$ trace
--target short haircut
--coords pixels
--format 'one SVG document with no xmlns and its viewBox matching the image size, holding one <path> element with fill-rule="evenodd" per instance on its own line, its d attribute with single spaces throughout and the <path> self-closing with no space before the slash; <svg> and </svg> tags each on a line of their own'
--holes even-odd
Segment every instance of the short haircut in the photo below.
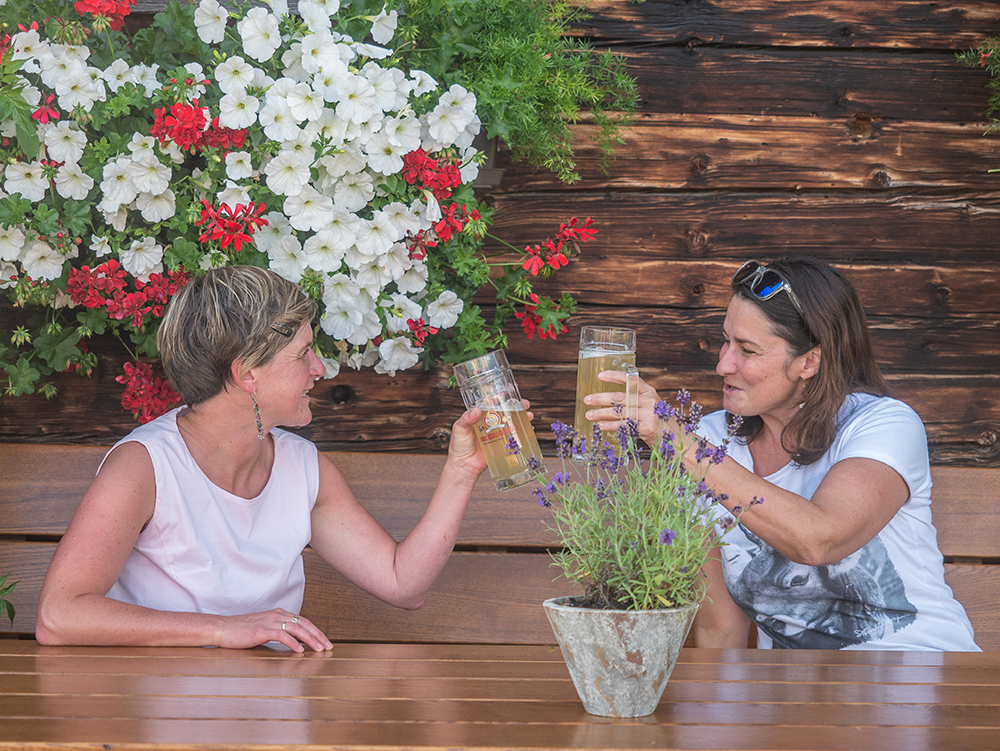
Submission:
<svg viewBox="0 0 1000 751">
<path fill-rule="evenodd" d="M 157 335 L 157 344 L 167 376 L 186 404 L 192 405 L 203 402 L 223 391 L 233 380 L 231 369 L 233 361 L 242 360 L 242 372 L 266 364 L 289 342 L 302 323 L 313 320 L 318 306 L 297 285 L 268 270 L 252 266 L 231 266 L 211 270 L 189 281 L 170 301 Z"/>
</svg>

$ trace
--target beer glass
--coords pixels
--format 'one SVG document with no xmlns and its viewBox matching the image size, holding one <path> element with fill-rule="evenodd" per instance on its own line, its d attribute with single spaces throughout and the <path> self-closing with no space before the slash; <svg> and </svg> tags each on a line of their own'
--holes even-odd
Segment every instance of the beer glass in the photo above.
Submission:
<svg viewBox="0 0 1000 751">
<path fill-rule="evenodd" d="M 535 471 L 528 467 L 528 457 L 535 456 L 541 461 L 541 452 L 509 365 L 503 351 L 495 351 L 454 366 L 454 373 L 467 409 L 480 408 L 482 413 L 475 427 L 476 432 L 487 460 L 489 470 L 498 492 L 518 487 L 535 479 Z M 537 471 L 546 472 L 543 464 Z"/>
<path fill-rule="evenodd" d="M 631 329 L 621 329 L 594 327 L 581 328 L 577 378 L 576 407 L 574 426 L 578 433 L 587 440 L 588 448 L 594 448 L 593 425 L 585 416 L 588 409 L 583 400 L 587 394 L 609 392 L 625 392 L 623 418 L 637 419 L 637 409 L 638 371 L 635 365 L 636 358 L 635 331 Z M 626 384 L 609 383 L 598 380 L 598 373 L 608 370 L 619 370 L 626 373 Z M 604 433 L 602 439 L 614 445 L 612 433 Z"/>
</svg>

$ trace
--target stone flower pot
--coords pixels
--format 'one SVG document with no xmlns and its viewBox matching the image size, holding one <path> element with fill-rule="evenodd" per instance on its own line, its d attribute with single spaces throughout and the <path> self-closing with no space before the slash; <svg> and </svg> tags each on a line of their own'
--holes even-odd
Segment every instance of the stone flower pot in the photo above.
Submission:
<svg viewBox="0 0 1000 751">
<path fill-rule="evenodd" d="M 592 715 L 615 717 L 637 717 L 649 715 L 655 711 L 698 610 L 697 603 L 679 608 L 643 611 L 595 609 L 571 605 L 578 598 L 563 597 L 546 600 L 543 605 L 576 688 L 586 711 Z"/>
</svg>

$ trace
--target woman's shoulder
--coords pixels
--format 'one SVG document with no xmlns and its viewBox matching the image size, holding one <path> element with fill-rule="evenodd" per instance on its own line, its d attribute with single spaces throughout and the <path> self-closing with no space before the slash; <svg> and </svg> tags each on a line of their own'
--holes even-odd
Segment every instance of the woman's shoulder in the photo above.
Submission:
<svg viewBox="0 0 1000 751">
<path fill-rule="evenodd" d="M 889 396 L 880 396 L 859 392 L 847 395 L 838 415 L 838 429 L 842 430 L 852 425 L 880 422 L 892 423 L 897 425 L 903 423 L 914 423 L 922 425 L 922 420 L 913 408 L 904 402 Z"/>
</svg>

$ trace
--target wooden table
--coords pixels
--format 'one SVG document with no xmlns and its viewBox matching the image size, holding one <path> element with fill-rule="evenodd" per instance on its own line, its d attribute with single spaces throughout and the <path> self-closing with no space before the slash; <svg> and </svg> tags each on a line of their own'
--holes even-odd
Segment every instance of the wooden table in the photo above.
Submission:
<svg viewBox="0 0 1000 751">
<path fill-rule="evenodd" d="M 341 644 L 325 655 L 187 648 L 50 648 L 32 641 L 0 640 L 0 748 L 84 748 L 95 749 L 335 747 L 342 748 L 542 748 L 817 749 L 887 749 L 1000 749 L 1000 653 L 966 654 L 808 651 L 684 650 L 657 711 L 650 717 L 626 720 L 592 717 L 583 711 L 558 649 L 534 646 L 484 646 Z"/>
</svg>

